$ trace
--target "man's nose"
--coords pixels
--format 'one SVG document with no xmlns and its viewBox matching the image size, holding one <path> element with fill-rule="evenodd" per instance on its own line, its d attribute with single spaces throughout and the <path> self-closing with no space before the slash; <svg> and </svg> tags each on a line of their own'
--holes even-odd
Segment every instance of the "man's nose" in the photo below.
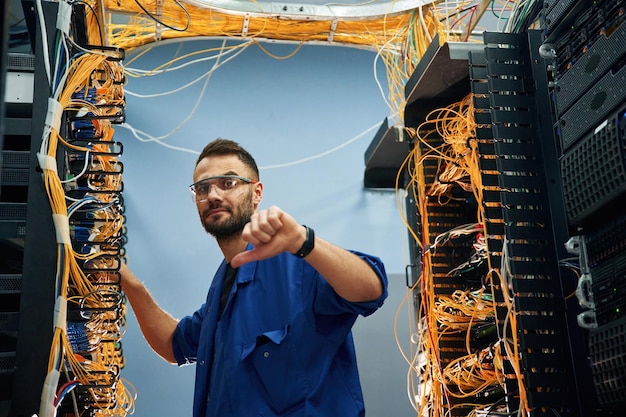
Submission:
<svg viewBox="0 0 626 417">
<path fill-rule="evenodd" d="M 207 199 L 210 200 L 220 199 L 222 198 L 222 194 L 219 189 L 216 185 L 210 185 L 207 191 Z"/>
</svg>

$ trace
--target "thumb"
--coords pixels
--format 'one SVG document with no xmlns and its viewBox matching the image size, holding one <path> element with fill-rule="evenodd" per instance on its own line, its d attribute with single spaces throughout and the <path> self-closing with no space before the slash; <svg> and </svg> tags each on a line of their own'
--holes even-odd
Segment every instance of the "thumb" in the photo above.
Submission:
<svg viewBox="0 0 626 417">
<path fill-rule="evenodd" d="M 231 259 L 230 264 L 233 268 L 237 268 L 243 265 L 252 261 L 260 259 L 257 254 L 255 248 L 241 252 L 236 255 Z"/>
</svg>

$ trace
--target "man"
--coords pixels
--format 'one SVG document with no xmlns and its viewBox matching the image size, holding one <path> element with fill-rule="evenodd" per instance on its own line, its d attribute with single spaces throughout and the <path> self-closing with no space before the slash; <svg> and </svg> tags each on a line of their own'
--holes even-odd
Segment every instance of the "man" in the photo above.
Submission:
<svg viewBox="0 0 626 417">
<path fill-rule="evenodd" d="M 357 368 L 351 329 L 358 315 L 368 316 L 380 307 L 387 295 L 387 279 L 382 262 L 376 257 L 341 249 L 316 236 L 311 228 L 299 224 L 289 214 L 274 206 L 266 210 L 258 210 L 263 192 L 257 166 L 252 156 L 236 142 L 219 138 L 206 146 L 197 160 L 191 188 L 204 229 L 215 237 L 225 258 L 212 281 L 206 301 L 193 315 L 177 320 L 160 308 L 143 285 L 125 265 L 121 269 L 123 289 L 134 311 L 141 329 L 150 346 L 166 361 L 180 365 L 196 363 L 196 376 L 193 417 L 313 416 L 336 417 L 364 416 L 364 406 Z"/>
</svg>

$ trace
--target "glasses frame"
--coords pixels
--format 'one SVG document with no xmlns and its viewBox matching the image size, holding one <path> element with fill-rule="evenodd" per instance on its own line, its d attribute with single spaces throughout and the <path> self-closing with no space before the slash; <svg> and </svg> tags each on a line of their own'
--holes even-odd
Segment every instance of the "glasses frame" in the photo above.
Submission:
<svg viewBox="0 0 626 417">
<path fill-rule="evenodd" d="M 236 175 L 219 175 L 202 179 L 192 184 L 188 187 L 191 193 L 192 201 L 197 202 L 202 202 L 207 201 L 209 195 L 211 191 L 211 188 L 207 193 L 207 198 L 199 200 L 196 197 L 196 187 L 201 184 L 205 183 L 212 180 L 221 179 L 235 179 L 241 181 L 246 184 L 255 184 L 259 181 L 248 178 Z M 218 187 L 216 188 L 222 191 L 217 193 L 220 195 L 233 190 L 237 187 L 236 185 L 233 189 L 229 190 L 222 190 Z"/>
</svg>

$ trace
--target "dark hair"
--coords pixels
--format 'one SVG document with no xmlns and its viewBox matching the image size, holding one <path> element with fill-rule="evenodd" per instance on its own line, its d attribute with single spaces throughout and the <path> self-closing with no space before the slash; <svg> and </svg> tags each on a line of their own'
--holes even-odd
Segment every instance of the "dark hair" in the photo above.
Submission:
<svg viewBox="0 0 626 417">
<path fill-rule="evenodd" d="M 219 138 L 207 144 L 201 152 L 196 162 L 196 167 L 200 162 L 200 161 L 207 157 L 217 155 L 235 155 L 248 167 L 252 170 L 255 176 L 254 180 L 259 180 L 259 173 L 257 165 L 251 154 L 236 142 L 223 138 Z"/>
</svg>

